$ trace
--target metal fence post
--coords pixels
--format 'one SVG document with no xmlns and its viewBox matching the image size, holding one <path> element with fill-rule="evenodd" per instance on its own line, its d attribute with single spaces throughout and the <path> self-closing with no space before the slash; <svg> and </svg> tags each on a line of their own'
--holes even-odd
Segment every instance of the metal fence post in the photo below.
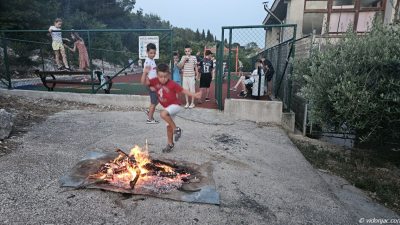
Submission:
<svg viewBox="0 0 400 225">
<path fill-rule="evenodd" d="M 306 136 L 307 122 L 307 116 L 308 108 L 308 104 L 305 104 L 304 116 L 303 125 L 303 136 Z"/>
<path fill-rule="evenodd" d="M 220 62 L 219 69 L 219 75 L 217 76 L 220 76 L 218 82 L 218 109 L 221 110 L 222 110 L 222 82 L 223 66 L 224 48 L 225 48 L 224 41 L 224 28 L 222 28 L 221 40 L 220 47 L 220 51 L 219 64 Z"/>
<path fill-rule="evenodd" d="M 291 103 L 292 85 L 292 79 L 290 78 L 288 78 L 288 103 L 287 112 L 290 112 L 291 110 Z M 293 36 L 292 48 L 291 57 L 293 61 L 295 54 L 295 46 L 296 38 L 297 26 L 295 23 L 294 27 Z M 290 66 L 290 75 L 292 75 L 293 71 L 293 63 L 291 63 Z"/>
<path fill-rule="evenodd" d="M 280 68 L 281 54 L 281 43 L 278 47 L 278 52 L 277 65 L 275 73 L 275 93 L 274 93 L 276 97 L 278 94 L 277 92 L 278 88 L 278 82 L 276 81 L 280 80 L 278 76 L 279 76 L 280 72 Z"/>
<path fill-rule="evenodd" d="M 102 71 L 104 74 L 104 52 L 102 52 Z"/>
<path fill-rule="evenodd" d="M 6 76 L 8 80 L 8 89 L 12 89 L 11 76 L 10 77 L 9 64 L 7 50 L 7 45 L 6 41 L 5 32 L 2 32 L 3 45 L 4 55 L 4 61 L 6 68 Z"/>
<path fill-rule="evenodd" d="M 173 54 L 173 30 L 171 30 L 170 35 L 170 46 L 171 50 L 170 48 L 171 54 L 170 52 L 171 56 L 171 72 L 173 76 L 174 63 Z"/>
<path fill-rule="evenodd" d="M 43 54 L 42 45 L 40 45 L 40 52 L 42 64 L 42 70 L 44 71 L 45 70 L 44 67 L 44 59 Z"/>
<path fill-rule="evenodd" d="M 232 29 L 233 28 L 229 29 L 229 41 L 228 64 L 227 66 L 228 70 L 227 88 L 227 99 L 230 99 L 230 84 L 231 78 L 230 80 L 231 76 L 231 61 L 232 45 Z"/>
<path fill-rule="evenodd" d="M 91 79 L 92 93 L 95 93 L 94 86 L 94 81 L 93 68 L 92 59 L 91 48 L 91 44 L 90 31 L 87 31 L 88 42 L 89 54 L 90 72 L 91 70 Z"/>
</svg>

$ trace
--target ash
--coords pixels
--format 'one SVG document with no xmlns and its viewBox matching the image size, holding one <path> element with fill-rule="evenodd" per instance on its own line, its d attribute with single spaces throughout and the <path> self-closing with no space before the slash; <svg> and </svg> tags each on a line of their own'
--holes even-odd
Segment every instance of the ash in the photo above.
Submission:
<svg viewBox="0 0 400 225">
<path fill-rule="evenodd" d="M 151 176 L 147 178 L 149 179 L 141 179 L 137 184 L 156 193 L 163 194 L 175 191 L 176 190 L 182 186 L 183 181 L 179 178 L 173 179 L 165 177 L 153 176 Z"/>
</svg>

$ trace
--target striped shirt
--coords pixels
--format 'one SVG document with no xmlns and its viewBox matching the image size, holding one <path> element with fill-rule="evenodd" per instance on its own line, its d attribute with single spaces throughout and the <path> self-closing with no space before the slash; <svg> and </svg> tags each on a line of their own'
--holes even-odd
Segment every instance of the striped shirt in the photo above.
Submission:
<svg viewBox="0 0 400 225">
<path fill-rule="evenodd" d="M 183 76 L 186 77 L 191 77 L 195 76 L 195 66 L 197 66 L 197 60 L 195 56 L 190 56 L 188 60 L 186 60 L 186 61 L 183 68 Z M 184 59 L 188 58 L 186 57 L 188 56 L 183 56 L 181 61 L 181 65 L 183 63 Z"/>
</svg>

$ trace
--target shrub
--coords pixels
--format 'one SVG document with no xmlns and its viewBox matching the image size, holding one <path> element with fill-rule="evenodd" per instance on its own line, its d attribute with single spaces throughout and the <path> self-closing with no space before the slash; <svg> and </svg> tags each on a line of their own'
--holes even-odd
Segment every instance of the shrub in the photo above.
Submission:
<svg viewBox="0 0 400 225">
<path fill-rule="evenodd" d="M 313 51 L 311 58 L 295 61 L 293 77 L 296 82 L 300 82 L 303 87 L 299 94 L 310 101 L 311 105 L 310 116 L 311 121 L 323 124 L 338 131 L 355 133 L 361 142 L 370 143 L 382 143 L 391 139 L 398 139 L 400 132 L 400 31 L 400 24 L 387 25 L 376 19 L 373 23 L 369 33 L 359 35 L 349 29 L 341 38 L 327 42 L 326 48 L 323 52 Z"/>
</svg>

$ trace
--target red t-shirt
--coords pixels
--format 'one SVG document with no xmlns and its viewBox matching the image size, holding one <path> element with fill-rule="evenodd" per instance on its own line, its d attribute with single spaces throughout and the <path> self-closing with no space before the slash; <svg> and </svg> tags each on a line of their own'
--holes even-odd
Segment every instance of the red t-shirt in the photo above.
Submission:
<svg viewBox="0 0 400 225">
<path fill-rule="evenodd" d="M 180 105 L 181 105 L 180 101 L 177 99 L 176 94 L 181 92 L 184 89 L 178 84 L 173 80 L 169 80 L 164 84 L 163 84 L 157 79 L 159 78 L 154 78 L 150 80 L 149 79 L 150 85 L 151 86 L 153 86 L 156 90 L 156 91 L 160 104 L 165 108 L 173 104 Z"/>
</svg>

